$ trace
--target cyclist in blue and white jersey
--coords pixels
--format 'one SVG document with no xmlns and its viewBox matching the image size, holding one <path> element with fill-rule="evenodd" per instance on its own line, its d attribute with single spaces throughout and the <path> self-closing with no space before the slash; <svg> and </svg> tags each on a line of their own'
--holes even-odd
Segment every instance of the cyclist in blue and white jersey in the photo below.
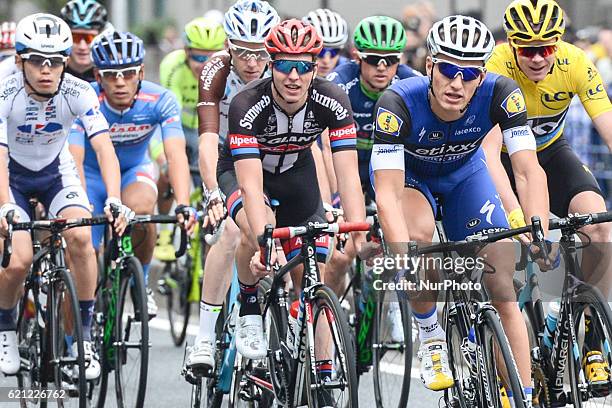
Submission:
<svg viewBox="0 0 612 408">
<path fill-rule="evenodd" d="M 74 161 L 69 151 L 67 140 L 70 126 L 77 117 L 88 130 L 89 140 L 101 162 L 101 178 L 109 192 L 103 209 L 110 216 L 108 208 L 112 203 L 119 207 L 121 215 L 115 223 L 115 229 L 122 234 L 127 219 L 134 213 L 121 203 L 119 166 L 108 132 L 108 123 L 100 112 L 97 96 L 89 84 L 65 73 L 66 61 L 71 50 L 72 40 L 69 27 L 59 18 L 49 14 L 40 13 L 27 16 L 19 22 L 16 31 L 17 65 L 20 71 L 0 82 L 0 234 L 5 235 L 7 231 L 6 214 L 13 210 L 23 222 L 30 220 L 29 198 L 36 198 L 44 205 L 51 217 L 76 218 L 90 216 L 89 203 L 80 181 Z M 10 265 L 0 272 L 0 350 L 0 369 L 6 374 L 15 374 L 20 366 L 16 335 L 15 310 L 32 257 L 32 244 L 29 232 L 20 231 L 13 233 L 14 247 Z M 62 234 L 67 243 L 68 264 L 75 277 L 82 322 L 87 379 L 99 377 L 100 365 L 92 350 L 91 331 L 97 276 L 96 256 L 91 243 L 90 228 L 83 227 L 69 230 Z M 77 344 L 72 344 L 72 351 L 76 353 Z"/>
<path fill-rule="evenodd" d="M 341 65 L 349 62 L 350 60 L 344 56 L 340 55 L 348 40 L 348 27 L 347 23 L 342 16 L 338 13 L 328 9 L 317 9 L 310 12 L 302 18 L 303 22 L 314 26 L 318 34 L 323 40 L 323 48 L 317 57 L 317 75 L 324 78 L 336 68 Z"/>
<path fill-rule="evenodd" d="M 101 102 L 101 111 L 110 125 L 110 136 L 118 158 L 121 171 L 121 198 L 137 214 L 153 214 L 157 200 L 157 187 L 154 179 L 153 168 L 147 150 L 149 142 L 156 129 L 160 129 L 169 168 L 169 176 L 178 204 L 174 212 L 189 217 L 187 228 L 191 228 L 195 221 L 195 210 L 189 206 L 190 177 L 178 104 L 172 93 L 159 85 L 144 80 L 144 45 L 141 39 L 129 32 L 114 32 L 101 35 L 92 45 L 92 54 L 97 82 L 93 86 Z M 77 120 L 71 129 L 70 140 L 71 150 L 77 162 L 83 164 L 85 180 L 88 196 L 96 212 L 100 211 L 107 196 L 107 190 L 100 180 L 100 169 L 98 158 L 89 141 L 90 133 L 81 120 Z M 134 240 L 143 243 L 135 248 L 135 252 L 142 264 L 146 283 L 156 238 L 155 224 L 147 224 L 144 230 L 133 231 Z M 103 237 L 104 228 L 94 227 L 92 233 L 94 247 L 98 248 Z M 157 309 L 151 290 L 147 288 L 149 317 L 156 316 Z"/>
<path fill-rule="evenodd" d="M 535 139 L 528 125 L 524 98 L 516 82 L 505 77 L 486 73 L 484 65 L 494 48 L 493 36 L 483 23 L 470 17 L 450 16 L 434 24 L 429 33 L 427 43 L 430 52 L 426 65 L 428 76 L 402 80 L 390 87 L 377 102 L 371 165 L 380 221 L 386 239 L 394 253 L 406 254 L 408 240 L 431 242 L 434 230 L 437 197 L 443 207 L 443 223 L 448 240 L 460 240 L 469 235 L 508 229 L 508 223 L 500 200 L 488 171 L 481 143 L 486 134 L 498 124 L 508 149 L 527 215 L 539 215 L 547 229 L 548 199 L 545 188 L 546 176 L 537 161 Z M 480 253 L 496 271 L 484 277 L 484 282 L 498 311 L 514 355 L 529 404 L 531 400 L 531 378 L 529 344 L 526 327 L 516 301 L 513 285 L 514 253 L 502 245 L 489 245 Z M 435 293 L 421 291 L 419 302 L 411 301 L 421 340 L 418 356 L 421 361 L 421 378 L 428 389 L 437 390 L 449 388 L 454 382 L 449 368 L 445 333 L 437 319 Z M 522 194 L 535 188 L 542 193 L 538 195 Z"/>
<path fill-rule="evenodd" d="M 217 53 L 205 64 L 200 76 L 198 109 L 200 142 L 199 147 L 199 163 L 206 200 L 206 208 L 212 224 L 218 224 L 225 214 L 224 197 L 220 189 L 221 180 L 217 178 L 218 146 L 223 146 L 227 135 L 229 106 L 235 95 L 249 83 L 265 75 L 269 56 L 264 45 L 264 40 L 271 28 L 278 24 L 279 18 L 275 10 L 266 1 L 252 0 L 242 0 L 231 6 L 225 15 L 224 29 L 228 37 L 228 50 Z M 234 255 L 240 239 L 240 231 L 232 219 L 228 218 L 225 223 L 225 227 L 217 243 L 211 247 L 206 259 L 200 307 L 200 317 L 199 332 L 187 358 L 186 365 L 195 372 L 206 372 L 214 367 L 215 338 L 215 325 L 232 278 Z"/>
</svg>

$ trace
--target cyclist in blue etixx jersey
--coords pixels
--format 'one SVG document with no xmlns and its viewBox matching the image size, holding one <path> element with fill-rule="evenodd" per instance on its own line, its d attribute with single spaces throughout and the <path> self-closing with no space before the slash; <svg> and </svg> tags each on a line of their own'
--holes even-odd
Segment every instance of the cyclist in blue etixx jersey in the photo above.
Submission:
<svg viewBox="0 0 612 408">
<path fill-rule="evenodd" d="M 506 77 L 486 73 L 484 64 L 491 54 L 494 46 L 493 36 L 483 23 L 470 17 L 450 16 L 434 24 L 429 33 L 427 42 L 430 53 L 426 65 L 428 77 L 411 78 L 397 82 L 382 95 L 377 104 L 371 165 L 380 221 L 386 239 L 394 253 L 406 254 L 408 240 L 431 242 L 434 231 L 434 216 L 438 210 L 435 198 L 439 199 L 444 211 L 443 224 L 449 240 L 460 240 L 469 235 L 507 229 L 509 224 L 487 168 L 481 145 L 483 138 L 495 125 L 500 127 L 521 187 L 525 191 L 546 186 L 545 174 L 537 162 L 535 139 L 528 125 L 524 100 L 517 83 Z M 529 344 L 525 324 L 517 304 L 513 287 L 514 253 L 502 245 L 489 245 L 480 253 L 495 270 L 495 274 L 486 274 L 484 282 L 499 313 L 511 346 L 526 393 L 531 402 L 531 378 Z M 442 390 L 454 384 L 449 367 L 445 333 L 437 319 L 435 293 L 421 291 L 419 302 L 411 302 L 421 341 L 418 357 L 421 361 L 421 377 L 426 387 L 433 390 Z M 548 198 L 543 192 L 526 198 L 529 216 L 538 214 L 547 228 Z"/>
<path fill-rule="evenodd" d="M 362 185 L 372 200 L 374 195 L 369 178 L 369 168 L 372 144 L 373 117 L 374 105 L 385 89 L 398 80 L 422 75 L 406 65 L 399 63 L 401 53 L 407 43 L 404 29 L 400 21 L 384 16 L 372 16 L 360 21 L 354 32 L 354 43 L 357 50 L 357 60 L 336 68 L 327 78 L 342 88 L 349 97 L 357 130 L 357 144 L 360 176 Z M 345 252 L 335 251 L 329 263 L 326 282 L 339 296 L 345 291 L 345 279 L 348 268 L 355 257 L 355 251 L 350 240 L 345 247 Z M 388 307 L 391 325 L 391 333 L 394 340 L 399 342 L 403 341 L 403 334 L 400 311 L 396 303 Z M 328 170 L 328 175 L 332 189 L 336 186 L 334 173 Z M 327 139 L 323 138 L 325 144 Z"/>
<path fill-rule="evenodd" d="M 328 9 L 317 9 L 310 12 L 302 18 L 303 22 L 314 26 L 317 32 L 323 41 L 323 47 L 317 58 L 317 76 L 325 77 L 337 67 L 350 61 L 349 59 L 339 54 L 348 41 L 348 25 L 342 16 L 338 13 Z"/>
<path fill-rule="evenodd" d="M 224 26 L 228 39 L 228 50 L 215 53 L 204 66 L 200 76 L 199 97 L 198 105 L 200 142 L 199 149 L 199 162 L 205 194 L 205 204 L 210 223 L 219 226 L 227 212 L 221 182 L 217 177 L 218 149 L 225 143 L 228 127 L 228 113 L 230 104 L 236 95 L 249 83 L 262 77 L 266 71 L 269 55 L 264 46 L 264 40 L 271 28 L 279 23 L 278 13 L 266 1 L 252 0 L 241 0 L 229 8 L 225 16 Z M 227 292 L 233 276 L 233 267 L 236 249 L 240 239 L 240 231 L 234 221 L 230 218 L 225 220 L 225 226 L 218 240 L 209 250 L 204 267 L 200 313 L 199 332 L 186 360 L 186 366 L 197 374 L 205 374 L 214 368 L 214 360 L 216 341 L 215 327 Z"/>
<path fill-rule="evenodd" d="M 79 118 L 88 130 L 89 140 L 101 162 L 101 177 L 109 193 L 104 205 L 104 211 L 111 217 L 109 207 L 112 203 L 119 207 L 121 215 L 115 222 L 117 232 L 122 233 L 128 219 L 133 216 L 133 212 L 121 203 L 119 166 L 108 132 L 108 124 L 100 110 L 96 95 L 90 85 L 65 72 L 66 62 L 72 43 L 69 27 L 59 18 L 49 14 L 39 13 L 27 17 L 19 22 L 16 32 L 17 65 L 20 71 L 0 82 L 0 232 L 4 237 L 7 232 L 6 215 L 13 210 L 23 222 L 31 219 L 29 198 L 36 198 L 44 205 L 51 217 L 73 218 L 90 217 L 89 203 L 80 181 L 77 169 L 68 148 L 67 140 L 69 129 L 75 119 Z M 18 231 L 13 234 L 14 247 L 10 265 L 0 272 L 0 350 L 0 370 L 6 374 L 15 374 L 20 367 L 17 343 L 15 315 L 17 302 L 23 291 L 23 284 L 32 260 L 32 242 L 28 231 Z M 97 277 L 96 256 L 91 244 L 90 229 L 85 227 L 64 231 L 68 264 L 75 277 L 82 322 L 87 380 L 100 376 L 100 364 L 92 350 L 91 331 Z M 67 335 L 67 345 L 75 354 L 78 344 L 71 344 L 71 337 Z"/>
<path fill-rule="evenodd" d="M 141 39 L 129 32 L 112 32 L 101 36 L 92 45 L 92 53 L 97 81 L 93 86 L 101 102 L 101 110 L 110 125 L 110 134 L 121 169 L 121 199 L 138 214 L 153 214 L 157 198 L 157 191 L 152 164 L 147 153 L 149 141 L 157 129 L 160 129 L 169 168 L 169 176 L 178 204 L 175 210 L 176 214 L 184 214 L 189 218 L 187 229 L 191 229 L 195 221 L 195 210 L 189 207 L 190 177 L 178 104 L 170 91 L 156 84 L 144 80 L 144 45 Z M 71 151 L 78 164 L 83 164 L 87 193 L 95 212 L 101 211 L 108 192 L 100 179 L 100 169 L 98 158 L 89 141 L 89 130 L 78 119 L 72 127 L 70 137 Z M 149 223 L 144 230 L 134 231 L 134 241 L 143 243 L 135 247 L 135 252 L 142 264 L 146 283 L 156 238 L 155 226 Z M 95 226 L 92 233 L 94 247 L 98 248 L 103 237 L 104 226 Z M 149 317 L 156 316 L 157 310 L 151 290 L 147 288 Z"/>
</svg>

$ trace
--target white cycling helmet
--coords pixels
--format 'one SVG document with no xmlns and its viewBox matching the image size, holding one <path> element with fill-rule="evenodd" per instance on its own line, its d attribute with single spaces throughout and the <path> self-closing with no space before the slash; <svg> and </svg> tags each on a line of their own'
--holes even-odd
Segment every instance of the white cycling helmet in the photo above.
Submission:
<svg viewBox="0 0 612 408">
<path fill-rule="evenodd" d="M 456 15 L 447 17 L 435 23 L 430 30 L 427 39 L 427 45 L 432 57 L 441 54 L 461 60 L 479 60 L 485 62 L 489 59 L 493 51 L 495 45 L 495 41 L 492 34 L 485 24 L 474 18 L 460 15 Z"/>
<path fill-rule="evenodd" d="M 341 15 L 328 9 L 317 9 L 310 12 L 302 19 L 303 22 L 313 25 L 322 38 L 325 47 L 335 47 L 339 48 L 344 46 L 348 39 L 348 29 L 347 22 L 343 19 Z"/>
<path fill-rule="evenodd" d="M 256 43 L 263 43 L 271 28 L 277 25 L 281 21 L 276 11 L 267 1 L 251 0 L 242 0 L 231 6 L 224 16 L 224 28 L 229 40 L 237 40 Z"/>
<path fill-rule="evenodd" d="M 38 13 L 27 16 L 18 22 L 15 37 L 16 43 L 15 47 L 18 54 L 29 50 L 36 51 L 47 54 L 52 54 L 59 53 L 65 55 L 70 54 L 73 43 L 71 31 L 66 22 L 62 19 L 53 15 L 45 13 Z"/>
</svg>

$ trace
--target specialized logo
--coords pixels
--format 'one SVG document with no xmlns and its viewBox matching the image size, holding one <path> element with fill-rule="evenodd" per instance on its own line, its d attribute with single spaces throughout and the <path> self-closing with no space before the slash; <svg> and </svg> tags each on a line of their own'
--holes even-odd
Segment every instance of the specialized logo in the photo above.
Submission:
<svg viewBox="0 0 612 408">
<path fill-rule="evenodd" d="M 271 98 L 267 95 L 263 95 L 259 101 L 249 109 L 239 123 L 244 128 L 251 130 L 253 122 L 258 116 L 271 102 Z"/>
<path fill-rule="evenodd" d="M 505 98 L 501 105 L 504 110 L 509 118 L 513 117 L 525 111 L 526 110 L 526 106 L 524 98 L 522 92 L 518 88 Z"/>
<path fill-rule="evenodd" d="M 490 224 L 492 225 L 492 216 L 493 212 L 495 209 L 495 204 L 490 202 L 490 200 L 487 200 L 481 208 L 480 211 L 481 214 L 486 214 L 486 221 Z"/>
<path fill-rule="evenodd" d="M 560 91 L 552 94 L 546 93 L 542 94 L 541 99 L 542 104 L 548 108 L 552 110 L 558 110 L 562 109 L 567 106 L 574 95 L 575 94 L 571 92 Z"/>
<path fill-rule="evenodd" d="M 316 102 L 321 105 L 331 110 L 335 115 L 337 120 L 342 120 L 348 117 L 348 111 L 340 102 L 333 98 L 329 96 L 320 93 L 315 89 L 313 89 L 311 98 Z"/>
<path fill-rule="evenodd" d="M 377 113 L 376 122 L 376 130 L 394 136 L 399 136 L 400 130 L 403 123 L 403 120 L 398 117 L 397 115 L 390 111 L 379 106 Z"/>
</svg>

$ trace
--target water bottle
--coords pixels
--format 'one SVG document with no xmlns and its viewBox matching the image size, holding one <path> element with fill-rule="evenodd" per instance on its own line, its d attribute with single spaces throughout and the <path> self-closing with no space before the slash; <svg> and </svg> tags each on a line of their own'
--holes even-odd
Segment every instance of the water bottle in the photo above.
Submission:
<svg viewBox="0 0 612 408">
<path fill-rule="evenodd" d="M 298 326 L 299 300 L 296 300 L 291 304 L 290 311 L 288 318 L 288 322 L 287 339 L 286 341 L 287 345 L 292 353 L 295 349 L 294 344 L 295 344 L 299 329 Z"/>
<path fill-rule="evenodd" d="M 550 301 L 547 315 L 546 315 L 544 332 L 543 341 L 544 346 L 548 348 L 548 349 L 552 349 L 554 334 L 556 330 L 560 308 L 560 303 L 558 299 L 551 302 Z"/>
</svg>

